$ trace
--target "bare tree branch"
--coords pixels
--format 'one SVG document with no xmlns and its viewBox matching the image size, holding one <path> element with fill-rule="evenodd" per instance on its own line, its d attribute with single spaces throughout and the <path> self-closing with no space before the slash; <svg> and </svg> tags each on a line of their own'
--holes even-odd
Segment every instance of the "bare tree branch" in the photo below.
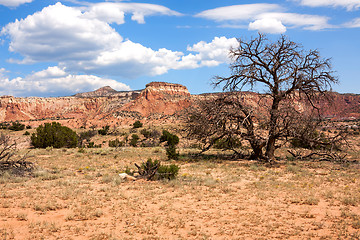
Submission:
<svg viewBox="0 0 360 240">
<path fill-rule="evenodd" d="M 226 95 L 212 101 L 206 101 L 198 105 L 197 113 L 193 112 L 187 121 L 189 134 L 195 136 L 205 144 L 207 150 L 214 144 L 214 140 L 228 136 L 238 137 L 249 142 L 254 151 L 253 158 L 265 158 L 269 161 L 275 160 L 274 151 L 293 138 L 299 138 L 301 133 L 305 134 L 301 126 L 315 124 L 320 115 L 315 102 L 329 91 L 332 85 L 338 82 L 337 78 L 333 76 L 330 60 L 321 58 L 320 53 L 316 50 L 305 51 L 301 45 L 291 41 L 284 34 L 276 42 L 270 42 L 263 33 L 256 37 L 247 42 L 238 38 L 239 46 L 230 50 L 230 55 L 233 61 L 230 67 L 232 74 L 228 77 L 215 76 L 213 84 L 217 86 L 222 86 L 223 90 L 234 93 L 233 95 Z M 265 87 L 266 100 L 264 106 L 260 107 L 248 106 L 241 99 L 241 93 L 237 93 L 247 87 L 253 90 L 259 84 Z M 297 109 L 298 103 L 308 109 Z M 313 144 L 321 144 L 318 140 L 312 139 Z M 328 140 L 321 145 L 325 145 L 332 141 Z M 313 110 L 317 110 L 317 117 Z M 196 125 L 198 121 L 203 125 Z M 311 130 L 316 131 L 315 126 Z"/>
</svg>

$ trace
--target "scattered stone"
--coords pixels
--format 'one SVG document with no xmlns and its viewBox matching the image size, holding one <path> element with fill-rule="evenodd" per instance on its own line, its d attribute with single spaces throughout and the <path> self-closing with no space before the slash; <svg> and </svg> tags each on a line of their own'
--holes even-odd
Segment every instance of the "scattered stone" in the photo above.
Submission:
<svg viewBox="0 0 360 240">
<path fill-rule="evenodd" d="M 120 172 L 119 177 L 124 180 L 128 180 L 135 181 L 136 179 L 136 178 L 132 176 L 127 174 L 128 173 L 121 173 Z"/>
</svg>

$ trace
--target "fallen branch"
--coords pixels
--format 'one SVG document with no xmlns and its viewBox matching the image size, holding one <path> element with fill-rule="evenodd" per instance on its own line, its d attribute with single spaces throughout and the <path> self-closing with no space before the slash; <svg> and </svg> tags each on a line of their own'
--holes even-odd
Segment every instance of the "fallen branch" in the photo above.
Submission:
<svg viewBox="0 0 360 240">
<path fill-rule="evenodd" d="M 321 161 L 342 162 L 340 163 L 350 162 L 346 159 L 347 155 L 348 154 L 342 154 L 335 152 L 312 152 L 309 154 L 303 155 L 301 152 L 297 151 L 291 152 L 293 151 L 287 150 L 293 157 L 300 160 L 304 160 L 309 159 Z"/>
</svg>

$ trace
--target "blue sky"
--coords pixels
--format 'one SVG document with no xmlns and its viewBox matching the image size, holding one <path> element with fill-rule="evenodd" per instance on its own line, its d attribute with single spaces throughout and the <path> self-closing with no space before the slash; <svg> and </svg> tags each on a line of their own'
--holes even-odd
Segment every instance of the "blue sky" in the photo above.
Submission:
<svg viewBox="0 0 360 240">
<path fill-rule="evenodd" d="M 148 82 L 161 81 L 184 84 L 194 94 L 222 90 L 213 88 L 210 83 L 214 75 L 229 76 L 229 67 L 228 49 L 236 44 L 236 38 L 249 39 L 256 36 L 258 32 L 266 33 L 268 38 L 276 40 L 282 34 L 287 35 L 290 39 L 303 45 L 305 49 L 318 49 L 324 58 L 332 58 L 333 68 L 341 83 L 334 86 L 334 90 L 343 93 L 360 93 L 360 60 L 360 0 L 280 0 L 276 1 L 238 0 L 166 0 L 126 1 L 116 0 L 98 1 L 66 0 L 62 1 L 44 0 L 0 0 L 0 95 L 27 96 L 65 96 L 80 92 L 89 91 L 108 85 L 117 90 L 143 89 Z"/>
</svg>

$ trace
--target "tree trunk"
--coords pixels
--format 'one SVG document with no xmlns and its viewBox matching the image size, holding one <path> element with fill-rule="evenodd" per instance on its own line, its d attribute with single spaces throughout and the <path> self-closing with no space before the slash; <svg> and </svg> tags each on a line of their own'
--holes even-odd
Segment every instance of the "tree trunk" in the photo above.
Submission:
<svg viewBox="0 0 360 240">
<path fill-rule="evenodd" d="M 271 162 L 275 160 L 275 154 L 274 156 L 275 150 L 276 149 L 275 146 L 276 139 L 272 136 L 270 136 L 267 143 L 265 155 L 268 160 L 269 161 Z"/>
<path fill-rule="evenodd" d="M 277 131 L 278 123 L 279 112 L 278 112 L 280 100 L 278 97 L 279 92 L 276 89 L 273 93 L 274 97 L 272 107 L 270 111 L 270 124 L 268 136 L 268 140 L 266 145 L 266 149 L 265 156 L 270 162 L 275 160 L 275 156 L 274 155 L 275 151 L 276 135 Z"/>
</svg>

